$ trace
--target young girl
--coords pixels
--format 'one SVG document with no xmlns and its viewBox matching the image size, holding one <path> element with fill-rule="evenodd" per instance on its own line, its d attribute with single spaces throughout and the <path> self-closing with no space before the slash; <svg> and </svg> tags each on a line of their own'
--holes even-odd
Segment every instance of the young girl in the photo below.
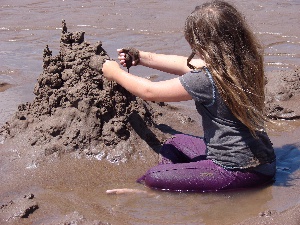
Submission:
<svg viewBox="0 0 300 225">
<path fill-rule="evenodd" d="M 186 20 L 185 37 L 192 50 L 192 54 L 189 58 L 173 55 L 166 55 L 137 51 L 118 49 L 120 64 L 124 66 L 129 63 L 133 65 L 141 65 L 180 76 L 170 80 L 155 82 L 135 76 L 122 70 L 115 61 L 105 61 L 102 70 L 104 75 L 107 79 L 116 81 L 134 95 L 148 101 L 175 102 L 194 99 L 197 110 L 202 117 L 204 133 L 204 138 L 181 134 L 176 135 L 164 143 L 161 150 L 162 162 L 148 171 L 139 181 L 144 181 L 147 186 L 158 189 L 178 191 L 214 191 L 252 187 L 269 182 L 274 178 L 276 157 L 270 141 L 264 129 L 264 123 L 266 119 L 264 115 L 264 86 L 263 51 L 244 20 L 243 16 L 231 5 L 223 1 L 213 1 L 197 7 Z M 129 62 L 125 60 L 128 54 L 134 58 Z M 198 55 L 198 59 L 192 59 L 194 55 Z"/>
</svg>

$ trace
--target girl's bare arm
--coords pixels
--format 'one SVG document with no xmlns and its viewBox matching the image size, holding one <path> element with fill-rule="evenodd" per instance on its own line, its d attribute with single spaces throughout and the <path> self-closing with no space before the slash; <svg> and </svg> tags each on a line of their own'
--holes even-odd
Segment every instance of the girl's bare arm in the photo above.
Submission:
<svg viewBox="0 0 300 225">
<path fill-rule="evenodd" d="M 133 94 L 145 100 L 151 101 L 168 102 L 176 102 L 190 100 L 191 96 L 187 92 L 182 85 L 178 77 L 169 80 L 157 82 L 153 82 L 147 79 L 140 77 L 136 76 L 126 72 L 120 68 L 117 62 L 113 61 L 106 61 L 103 65 L 102 71 L 104 76 L 109 80 L 113 80 L 115 81 L 126 89 Z"/>
<path fill-rule="evenodd" d="M 172 74 L 178 75 L 182 75 L 190 71 L 191 70 L 187 65 L 187 57 L 175 55 L 171 55 L 159 54 L 149 52 L 139 51 L 140 59 L 140 60 L 139 64 L 147 67 L 155 69 Z M 200 68 L 204 66 L 205 64 L 203 60 L 199 59 L 192 59 L 191 64 L 195 66 Z M 126 66 L 125 59 L 125 55 L 126 54 L 122 53 L 122 49 L 118 49 L 119 54 L 119 58 L 121 65 Z"/>
</svg>

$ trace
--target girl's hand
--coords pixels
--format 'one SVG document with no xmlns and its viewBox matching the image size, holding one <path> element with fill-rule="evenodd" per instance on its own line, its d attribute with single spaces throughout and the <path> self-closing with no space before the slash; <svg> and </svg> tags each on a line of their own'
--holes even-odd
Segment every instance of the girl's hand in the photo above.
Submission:
<svg viewBox="0 0 300 225">
<path fill-rule="evenodd" d="M 120 60 L 120 64 L 124 67 L 130 68 L 129 67 L 138 65 L 138 64 L 140 60 L 139 51 L 137 49 L 128 47 L 130 48 L 117 49 L 118 55 L 119 55 L 118 58 Z"/>
<path fill-rule="evenodd" d="M 124 67 L 126 67 L 126 55 L 123 51 L 123 49 L 117 49 L 118 53 L 118 57 L 120 64 Z"/>
<path fill-rule="evenodd" d="M 116 76 L 119 72 L 120 74 L 120 70 L 122 70 L 119 66 L 119 64 L 117 62 L 109 60 L 106 60 L 104 64 L 103 63 L 102 73 L 103 71 L 103 76 L 109 80 L 111 81 L 114 80 L 114 76 Z"/>
</svg>

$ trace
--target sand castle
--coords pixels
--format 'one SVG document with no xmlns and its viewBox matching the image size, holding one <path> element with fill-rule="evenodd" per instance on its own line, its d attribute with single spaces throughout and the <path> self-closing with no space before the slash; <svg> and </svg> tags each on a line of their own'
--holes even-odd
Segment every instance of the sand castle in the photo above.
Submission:
<svg viewBox="0 0 300 225">
<path fill-rule="evenodd" d="M 138 153 L 143 148 L 152 148 L 161 144 L 165 137 L 162 132 L 155 128 L 153 120 L 156 114 L 151 107 L 154 103 L 144 101 L 134 96 L 116 83 L 103 79 L 101 68 L 104 61 L 109 58 L 100 41 L 92 45 L 84 40 L 84 31 L 69 33 L 65 22 L 63 20 L 59 54 L 54 56 L 47 45 L 44 51 L 43 56 L 43 70 L 37 80 L 34 90 L 35 97 L 32 103 L 21 104 L 12 119 L 1 128 L 0 134 L 7 139 L 11 139 L 21 134 L 27 136 L 30 146 L 38 147 L 43 154 L 47 155 L 78 151 L 101 158 L 106 158 L 113 162 L 123 161 Z"/>
</svg>

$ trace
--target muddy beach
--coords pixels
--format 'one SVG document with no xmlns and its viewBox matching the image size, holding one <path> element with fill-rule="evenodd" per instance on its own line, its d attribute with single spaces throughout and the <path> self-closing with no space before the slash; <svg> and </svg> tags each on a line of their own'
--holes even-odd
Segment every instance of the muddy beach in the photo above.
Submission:
<svg viewBox="0 0 300 225">
<path fill-rule="evenodd" d="M 1 26 L 0 57 L 0 111 L 1 141 L 0 148 L 0 214 L 1 224 L 299 224 L 300 186 L 299 180 L 300 144 L 299 140 L 300 126 L 299 117 L 300 77 L 299 73 L 300 55 L 299 31 L 290 27 L 299 25 L 299 1 L 280 2 L 275 0 L 270 3 L 240 1 L 235 4 L 243 10 L 265 46 L 267 86 L 266 108 L 271 118 L 283 121 L 279 127 L 269 126 L 269 131 L 278 159 L 276 181 L 272 185 L 262 188 L 234 192 L 212 193 L 170 193 L 151 190 L 134 181 L 158 161 L 157 151 L 163 141 L 174 133 L 182 132 L 202 136 L 200 117 L 198 118 L 192 102 L 171 104 L 144 102 L 132 96 L 119 86 L 103 80 L 100 73 L 93 68 L 93 56 L 116 58 L 115 49 L 121 46 L 132 46 L 151 51 L 189 55 L 190 50 L 184 41 L 182 30 L 185 18 L 194 7 L 194 2 L 162 2 L 132 1 L 126 4 L 122 1 L 100 3 L 56 1 L 52 2 L 27 0 L 29 1 L 3 1 L 1 5 L 5 18 Z M 171 75 L 132 67 L 132 72 L 156 80 L 168 79 Z M 133 195 L 106 195 L 105 190 L 124 187 L 140 189 L 142 193 Z M 182 9 L 174 19 L 174 11 L 178 6 Z M 61 24 L 61 18 L 66 19 L 67 25 Z M 32 18 L 40 18 L 38 22 Z"/>
</svg>

